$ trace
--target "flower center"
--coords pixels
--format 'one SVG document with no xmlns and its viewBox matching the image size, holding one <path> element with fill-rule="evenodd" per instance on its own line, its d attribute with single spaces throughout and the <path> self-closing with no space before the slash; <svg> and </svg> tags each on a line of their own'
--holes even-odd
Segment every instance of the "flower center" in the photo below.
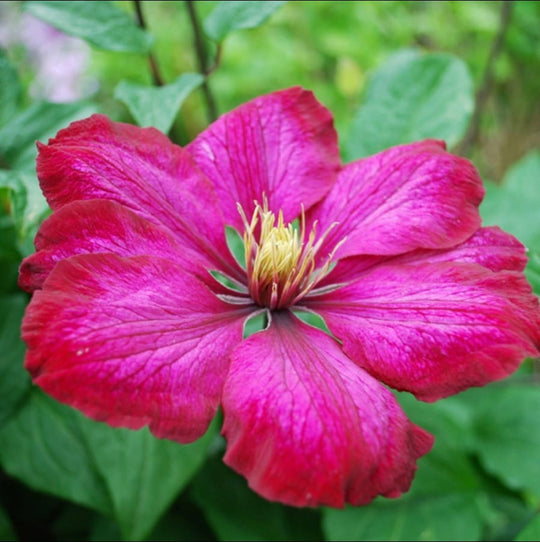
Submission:
<svg viewBox="0 0 540 542">
<path fill-rule="evenodd" d="M 305 216 L 302 210 L 299 227 L 295 228 L 293 224 L 284 224 L 282 210 L 280 210 L 277 217 L 269 209 L 265 198 L 262 208 L 257 202 L 251 221 L 248 221 L 242 208 L 238 203 L 238 208 L 243 220 L 245 229 L 243 238 L 249 293 L 256 304 L 273 309 L 281 309 L 293 305 L 315 287 L 318 282 L 328 273 L 333 255 L 338 246 L 329 255 L 327 260 L 320 268 L 316 270 L 316 255 L 325 237 L 334 225 L 333 224 L 315 244 L 316 224 L 314 224 L 307 240 L 305 233 Z"/>
</svg>

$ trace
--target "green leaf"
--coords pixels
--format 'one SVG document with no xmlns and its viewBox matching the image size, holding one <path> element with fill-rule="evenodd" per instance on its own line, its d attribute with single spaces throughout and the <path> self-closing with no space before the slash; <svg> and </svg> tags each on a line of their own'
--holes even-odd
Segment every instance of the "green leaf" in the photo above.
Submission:
<svg viewBox="0 0 540 542">
<path fill-rule="evenodd" d="M 411 395 L 402 393 L 397 397 L 413 422 L 425 428 L 435 436 L 434 448 L 418 461 L 418 469 L 409 492 L 395 500 L 378 499 L 366 507 L 324 511 L 324 527 L 328 540 L 479 540 L 481 535 L 484 519 L 485 500 L 483 496 L 481 482 L 468 455 L 467 444 L 472 437 L 470 412 L 457 401 L 447 399 L 434 404 L 427 404 L 416 401 Z"/>
<path fill-rule="evenodd" d="M 84 39 L 89 43 L 104 50 L 123 52 L 144 53 L 148 52 L 152 39 L 150 35 L 136 25 L 126 12 L 120 9 L 109 1 L 101 1 L 97 2 L 89 1 L 29 1 L 24 3 L 24 7 L 30 13 L 69 35 Z"/>
<path fill-rule="evenodd" d="M 477 493 L 480 487 L 480 480 L 470 459 L 468 451 L 474 438 L 473 421 L 469 406 L 463 404 L 459 397 L 453 397 L 442 400 L 434 404 L 417 401 L 413 396 L 407 393 L 398 393 L 398 400 L 411 420 L 416 424 L 430 432 L 435 438 L 435 443 L 431 451 L 419 461 L 419 467 L 410 491 L 411 495 L 430 495 L 454 493 L 461 494 L 468 492 Z"/>
<path fill-rule="evenodd" d="M 97 467 L 92 453 L 87 444 L 81 429 L 81 423 L 91 423 L 73 410 L 55 401 L 35 389 L 14 418 L 0 428 L 0 458 L 3 467 L 7 473 L 21 480 L 30 487 L 39 491 L 50 493 L 89 507 L 106 514 L 112 509 L 112 501 L 104 481 Z"/>
<path fill-rule="evenodd" d="M 160 520 L 153 531 L 147 536 L 147 540 L 184 542 L 201 541 L 213 541 L 216 539 L 202 512 L 190 498 L 190 494 L 187 490 L 177 498 L 167 512 Z M 103 537 L 98 540 L 115 540 L 115 538 L 108 537 L 108 538 Z"/>
<path fill-rule="evenodd" d="M 536 251 L 529 251 L 527 255 L 529 260 L 525 269 L 525 274 L 527 278 L 533 289 L 534 293 L 538 296 L 540 296 L 540 252 Z"/>
<path fill-rule="evenodd" d="M 450 147 L 459 141 L 465 131 L 474 107 L 473 83 L 467 67 L 463 61 L 451 55 L 442 53 L 422 54 L 408 50 L 393 55 L 390 60 L 373 74 L 366 91 L 364 102 L 354 117 L 350 131 L 344 143 L 345 160 L 352 160 L 376 153 L 394 145 L 408 143 L 426 138 L 444 139 Z"/>
<path fill-rule="evenodd" d="M 521 542 L 524 541 L 536 541 L 540 540 L 540 513 L 537 513 L 534 517 L 517 536 L 514 540 Z"/>
<path fill-rule="evenodd" d="M 33 239 L 37 228 L 48 212 L 48 208 L 35 175 L 36 140 L 46 141 L 50 137 L 54 136 L 58 130 L 65 127 L 71 122 L 86 117 L 95 112 L 95 106 L 85 102 L 62 104 L 35 102 L 29 108 L 13 117 L 0 131 L 0 155 L 11 170 L 0 170 L 0 202 L 7 213 L 1 217 L 4 223 L 0 223 L 0 258 L 5 257 L 4 252 L 8 247 L 2 240 L 10 232 L 3 230 L 9 227 L 7 219 L 15 230 L 14 244 L 22 255 L 26 255 L 33 251 Z"/>
<path fill-rule="evenodd" d="M 42 221 L 49 213 L 49 207 L 42 193 L 37 179 L 33 173 L 21 171 L 8 171 L 0 170 L 0 189 L 5 189 L 7 192 L 11 217 L 15 228 L 17 249 L 23 255 L 28 255 L 34 251 L 33 241 L 38 228 Z"/>
<path fill-rule="evenodd" d="M 270 502 L 260 497 L 251 490 L 243 478 L 224 465 L 219 457 L 214 457 L 206 463 L 205 467 L 194 479 L 192 485 L 192 494 L 196 503 L 203 510 L 208 522 L 217 535 L 219 540 L 256 541 L 287 540 L 322 540 L 319 514 L 313 510 L 292 509 L 277 503 Z"/>
<path fill-rule="evenodd" d="M 284 1 L 221 1 L 203 22 L 203 27 L 206 34 L 209 38 L 217 42 L 221 42 L 228 34 L 236 30 L 255 28 L 259 26 L 263 23 L 286 2 Z"/>
<path fill-rule="evenodd" d="M 497 393 L 485 393 L 481 401 L 476 402 L 475 422 L 476 430 L 475 448 L 484 468 L 513 490 L 526 490 L 540 497 L 540 431 L 538 420 L 538 412 L 540 412 L 540 388 L 528 385 L 509 384 L 497 388 Z"/>
<path fill-rule="evenodd" d="M 35 388 L 29 399 L 12 419 L 0 428 L 0 458 L 4 468 L 9 474 L 20 479 L 31 487 L 87 506 L 116 519 L 125 539 L 139 540 L 149 533 L 159 518 L 204 461 L 206 449 L 213 437 L 214 429 L 209 430 L 203 438 L 188 446 L 153 437 L 147 429 L 136 431 L 113 428 L 103 423 L 94 422 L 76 411 L 55 401 Z"/>
<path fill-rule="evenodd" d="M 397 541 L 420 540 L 452 540 L 463 541 L 480 539 L 481 527 L 475 495 L 443 494 L 413 499 L 404 499 L 393 502 L 384 502 L 378 501 L 364 508 L 347 508 L 343 511 L 335 510 L 325 510 L 324 523 L 327 540 L 334 541 L 380 540 Z"/>
<path fill-rule="evenodd" d="M 207 449 L 215 436 L 216 429 L 213 424 L 204 437 L 189 445 L 181 445 L 176 442 L 154 438 L 146 428 L 139 431 L 132 431 L 125 429 L 114 429 L 102 424 L 87 423 L 81 426 L 98 468 L 105 481 L 114 505 L 114 515 L 126 540 L 140 540 L 148 534 L 175 498 L 204 462 Z"/>
<path fill-rule="evenodd" d="M 0 154 L 12 169 L 29 170 L 35 171 L 36 140 L 44 141 L 56 134 L 59 129 L 65 127 L 71 122 L 88 116 L 96 111 L 95 106 L 86 102 L 78 102 L 67 104 L 61 104 L 42 102 L 34 102 L 31 106 L 11 119 L 0 131 Z"/>
<path fill-rule="evenodd" d="M 0 126 L 2 126 L 14 115 L 21 96 L 21 86 L 19 82 L 17 72 L 0 48 Z"/>
<path fill-rule="evenodd" d="M 19 288 L 17 284 L 18 276 L 18 269 L 20 262 L 20 258 L 14 259 L 1 252 L 6 248 L 2 244 L 4 241 L 3 237 L 5 232 L 0 226 L 0 295 L 10 294 L 19 291 Z"/>
<path fill-rule="evenodd" d="M 540 176 L 540 152 L 532 151 L 510 168 L 502 181 L 501 185 L 486 184 L 487 193 L 480 209 L 485 225 L 495 224 L 512 234 L 530 248 L 540 251 L 540 192 L 538 180 Z"/>
<path fill-rule="evenodd" d="M 174 82 L 166 86 L 155 88 L 122 81 L 117 86 L 114 93 L 115 97 L 126 105 L 137 122 L 141 126 L 153 126 L 165 133 L 169 131 L 182 104 L 189 94 L 205 80 L 201 74 L 187 73 L 182 75 Z"/>
<path fill-rule="evenodd" d="M 4 509 L 0 507 L 0 540 L 5 541 L 16 541 L 17 539 L 16 535 L 10 520 Z"/>
<path fill-rule="evenodd" d="M 0 424 L 4 423 L 15 411 L 30 388 L 30 379 L 23 367 L 23 360 L 26 347 L 20 337 L 20 327 L 27 301 L 26 296 L 22 294 L 7 296 L 0 296 L 0 350 L 1 354 L 0 359 L 0 396 L 2 400 L 0 404 Z"/>
<path fill-rule="evenodd" d="M 0 294 L 7 294 L 20 291 L 17 285 L 18 268 L 21 258 L 21 254 L 18 247 L 17 234 L 12 214 L 11 213 L 12 207 L 10 194 L 10 190 L 0 185 Z"/>
</svg>

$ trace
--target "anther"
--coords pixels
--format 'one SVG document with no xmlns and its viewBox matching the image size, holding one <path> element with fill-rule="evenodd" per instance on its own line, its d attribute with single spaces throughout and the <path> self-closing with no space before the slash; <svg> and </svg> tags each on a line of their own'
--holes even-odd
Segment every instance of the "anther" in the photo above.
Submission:
<svg viewBox="0 0 540 542">
<path fill-rule="evenodd" d="M 329 272 L 332 258 L 338 247 L 335 248 L 321 267 L 317 268 L 316 256 L 326 236 L 336 224 L 332 224 L 330 228 L 317 240 L 316 224 L 314 224 L 306 240 L 305 212 L 302 208 L 298 229 L 291 224 L 285 224 L 282 211 L 278 212 L 277 221 L 275 214 L 269 208 L 265 197 L 262 206 L 256 202 L 252 219 L 248 220 L 242 207 L 238 204 L 238 209 L 244 223 L 244 239 L 246 270 L 248 277 L 248 286 L 251 297 L 257 304 L 274 309 L 285 308 L 295 303 L 311 291 L 322 278 Z"/>
</svg>

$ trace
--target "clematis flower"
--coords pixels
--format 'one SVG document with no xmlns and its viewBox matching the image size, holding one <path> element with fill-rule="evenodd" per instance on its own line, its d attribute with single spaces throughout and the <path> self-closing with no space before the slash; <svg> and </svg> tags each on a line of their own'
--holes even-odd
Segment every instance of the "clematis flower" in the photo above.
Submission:
<svg viewBox="0 0 540 542">
<path fill-rule="evenodd" d="M 482 228 L 478 208 L 485 190 L 471 162 L 446 152 L 443 142 L 431 140 L 399 146 L 343 166 L 340 161 L 332 116 L 307 90 L 292 88 L 259 97 L 222 116 L 184 149 L 175 145 L 155 129 L 116 123 L 99 114 L 72 124 L 39 149 L 36 173 L 53 212 L 37 232 L 35 253 L 22 262 L 19 285 L 33 294 L 21 331 L 28 347 L 25 363 L 36 384 L 57 399 L 111 425 L 135 429 L 148 425 L 155 436 L 187 443 L 203 435 L 220 406 L 227 448 L 223 461 L 247 478 L 250 487 L 266 498 L 297 506 L 367 504 L 378 495 L 395 497 L 408 490 L 419 458 L 430 450 L 433 437 L 408 419 L 388 387 L 409 392 L 424 401 L 433 401 L 510 375 L 525 357 L 538 355 L 540 318 L 537 300 L 522 274 L 526 261 L 524 246 L 497 227 Z M 259 314 L 265 315 L 265 328 L 244 338 L 245 321 Z M 236 229 L 243 240 L 244 257 L 235 258 L 227 240 Z M 327 327 L 305 323 L 316 313 Z"/>
</svg>

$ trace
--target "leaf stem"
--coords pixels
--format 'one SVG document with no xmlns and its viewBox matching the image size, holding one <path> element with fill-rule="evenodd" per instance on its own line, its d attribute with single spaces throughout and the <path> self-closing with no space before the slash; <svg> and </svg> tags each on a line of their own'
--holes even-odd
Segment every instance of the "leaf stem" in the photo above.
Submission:
<svg viewBox="0 0 540 542">
<path fill-rule="evenodd" d="M 202 84 L 202 88 L 206 103 L 209 121 L 212 122 L 217 119 L 217 109 L 215 100 L 210 88 L 207 77 L 217 66 L 220 55 L 220 47 L 218 47 L 215 61 L 213 65 L 209 67 L 208 62 L 208 56 L 204 39 L 193 0 L 186 0 L 185 2 L 193 31 L 193 37 L 195 50 L 200 73 L 206 78 Z"/>
<path fill-rule="evenodd" d="M 503 0 L 501 8 L 500 21 L 498 31 L 493 41 L 484 72 L 481 84 L 475 98 L 475 108 L 467 132 L 461 141 L 456 147 L 456 153 L 462 155 L 469 155 L 473 147 L 477 142 L 480 130 L 480 122 L 487 99 L 491 93 L 494 77 L 494 68 L 495 62 L 502 50 L 510 20 L 513 6 L 513 2 L 509 0 Z"/>
<path fill-rule="evenodd" d="M 160 73 L 157 62 L 152 52 L 148 52 L 148 59 L 153 81 L 156 86 L 164 86 L 164 81 Z M 138 26 L 146 31 L 147 27 L 144 17 L 140 0 L 133 0 Z"/>
</svg>

